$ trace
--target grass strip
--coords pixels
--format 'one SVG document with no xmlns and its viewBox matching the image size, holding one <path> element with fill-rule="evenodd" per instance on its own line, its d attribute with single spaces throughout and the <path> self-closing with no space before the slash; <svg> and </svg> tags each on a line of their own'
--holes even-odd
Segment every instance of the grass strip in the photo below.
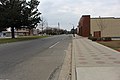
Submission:
<svg viewBox="0 0 120 80">
<path fill-rule="evenodd" d="M 23 37 L 18 37 L 14 39 L 10 38 L 1 38 L 0 40 L 0 44 L 7 43 L 15 42 L 22 41 L 32 40 L 42 38 L 49 37 L 47 36 L 27 36 Z"/>
<path fill-rule="evenodd" d="M 120 40 L 116 40 L 118 41 L 101 41 L 97 43 L 99 43 L 106 46 L 116 50 L 120 50 Z"/>
</svg>

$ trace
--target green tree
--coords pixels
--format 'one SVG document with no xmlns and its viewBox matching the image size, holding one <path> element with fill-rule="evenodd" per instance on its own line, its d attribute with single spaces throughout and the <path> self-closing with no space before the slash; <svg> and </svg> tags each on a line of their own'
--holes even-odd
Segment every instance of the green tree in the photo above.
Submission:
<svg viewBox="0 0 120 80">
<path fill-rule="evenodd" d="M 0 28 L 0 32 L 4 30 L 6 30 L 6 28 L 4 27 L 6 23 L 4 20 L 4 17 L 3 19 L 2 13 L 0 13 Z M 0 8 L 0 12 L 1 12 L 1 10 Z"/>
<path fill-rule="evenodd" d="M 14 29 L 25 27 L 31 29 L 35 27 L 36 24 L 40 22 L 40 18 L 39 15 L 42 14 L 38 12 L 37 6 L 39 5 L 39 1 L 35 0 L 32 0 L 28 2 L 25 1 L 27 0 L 0 0 L 0 8 L 2 12 L 0 17 L 4 18 L 2 20 L 0 23 L 2 23 L 1 25 L 3 25 L 3 28 L 6 28 L 11 27 L 12 37 L 12 38 L 16 38 L 15 37 Z M 1 29 L 2 27 L 0 25 Z M 3 23 L 1 22 L 3 22 L 5 23 Z"/>
<path fill-rule="evenodd" d="M 0 3 L 1 12 L 1 16 L 0 17 L 2 17 L 2 19 L 1 23 L 2 23 L 0 27 L 3 26 L 5 28 L 11 27 L 12 37 L 13 38 L 15 38 L 14 31 L 15 28 L 22 26 L 21 23 L 21 16 L 22 18 L 21 12 L 24 7 L 23 8 L 23 3 L 25 3 L 25 1 L 13 0 L 0 0 L 1 5 Z"/>
<path fill-rule="evenodd" d="M 27 3 L 27 7 L 23 9 L 23 24 L 25 27 L 26 25 L 28 29 L 32 29 L 36 27 L 37 23 L 40 23 L 41 20 L 39 15 L 42 13 L 38 12 L 38 9 L 37 8 L 39 4 L 39 1 L 35 0 L 32 0 Z"/>
</svg>

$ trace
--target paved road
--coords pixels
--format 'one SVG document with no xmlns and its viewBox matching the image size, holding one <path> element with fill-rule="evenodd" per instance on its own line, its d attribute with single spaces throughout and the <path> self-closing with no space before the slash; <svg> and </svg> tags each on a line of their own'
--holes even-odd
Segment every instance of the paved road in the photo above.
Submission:
<svg viewBox="0 0 120 80">
<path fill-rule="evenodd" d="M 69 35 L 62 35 L 60 36 L 55 36 L 47 38 L 34 40 L 21 42 L 17 42 L 13 43 L 5 44 L 0 45 L 0 79 L 3 80 L 54 80 L 54 77 L 56 80 L 58 75 L 65 56 L 65 50 L 67 50 L 69 42 L 70 44 L 72 40 L 72 37 Z"/>
</svg>

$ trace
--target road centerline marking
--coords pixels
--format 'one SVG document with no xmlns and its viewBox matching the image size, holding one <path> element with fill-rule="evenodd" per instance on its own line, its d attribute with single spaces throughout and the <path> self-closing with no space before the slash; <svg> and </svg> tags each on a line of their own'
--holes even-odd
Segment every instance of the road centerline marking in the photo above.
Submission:
<svg viewBox="0 0 120 80">
<path fill-rule="evenodd" d="M 58 42 L 49 47 L 50 48 L 52 48 L 58 44 L 60 42 Z"/>
</svg>

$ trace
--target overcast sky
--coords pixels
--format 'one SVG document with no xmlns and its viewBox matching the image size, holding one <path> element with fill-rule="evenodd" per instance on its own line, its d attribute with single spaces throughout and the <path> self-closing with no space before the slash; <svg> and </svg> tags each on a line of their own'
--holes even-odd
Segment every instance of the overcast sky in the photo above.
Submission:
<svg viewBox="0 0 120 80">
<path fill-rule="evenodd" d="M 63 29 L 65 29 L 70 30 L 74 24 L 74 26 L 77 26 L 79 20 L 82 15 L 91 15 L 91 17 L 105 16 L 116 17 L 120 17 L 120 0 L 40 0 L 40 4 L 38 8 L 39 10 L 42 14 L 42 15 L 47 21 L 49 25 L 49 26 L 53 27 L 57 27 L 58 22 L 60 23 L 60 27 Z"/>
</svg>

